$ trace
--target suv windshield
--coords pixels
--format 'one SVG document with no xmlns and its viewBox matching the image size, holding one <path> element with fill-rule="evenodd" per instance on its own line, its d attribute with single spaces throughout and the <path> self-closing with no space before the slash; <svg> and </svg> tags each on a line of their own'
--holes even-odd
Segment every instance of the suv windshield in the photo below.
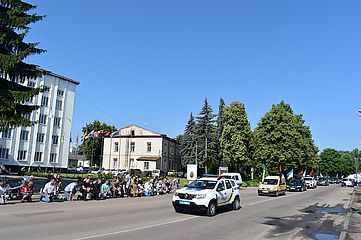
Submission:
<svg viewBox="0 0 361 240">
<path fill-rule="evenodd" d="M 278 184 L 278 180 L 276 179 L 265 179 L 263 183 L 263 184 L 268 185 L 277 185 Z"/>
<path fill-rule="evenodd" d="M 218 181 L 204 180 L 196 180 L 192 182 L 186 187 L 194 188 L 211 189 L 213 189 L 215 186 L 217 182 Z"/>
<path fill-rule="evenodd" d="M 289 183 L 294 184 L 301 184 L 302 183 L 300 179 L 291 179 Z"/>
</svg>

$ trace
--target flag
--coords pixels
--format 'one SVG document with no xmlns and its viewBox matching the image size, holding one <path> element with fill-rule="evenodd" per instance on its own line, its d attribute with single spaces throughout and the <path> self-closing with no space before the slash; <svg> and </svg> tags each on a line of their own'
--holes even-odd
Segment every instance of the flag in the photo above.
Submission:
<svg viewBox="0 0 361 240">
<path fill-rule="evenodd" d="M 303 168 L 298 174 L 295 175 L 298 177 L 304 173 L 304 172 Z"/>
<path fill-rule="evenodd" d="M 307 169 L 306 169 L 303 174 L 303 177 L 307 176 L 306 175 Z"/>
<path fill-rule="evenodd" d="M 263 171 L 262 174 L 262 182 L 264 182 L 265 174 L 266 167 L 265 164 L 262 164 Z"/>
<path fill-rule="evenodd" d="M 337 179 L 338 177 L 338 172 L 336 177 Z"/>
<path fill-rule="evenodd" d="M 314 170 L 313 167 L 309 175 L 312 177 L 314 174 Z"/>
<path fill-rule="evenodd" d="M 291 171 L 287 173 L 287 180 L 289 180 L 289 179 L 293 178 L 294 173 L 293 168 Z"/>
<path fill-rule="evenodd" d="M 120 130 L 118 130 L 113 132 L 108 136 L 112 138 L 116 135 L 120 135 Z"/>
<path fill-rule="evenodd" d="M 322 173 L 320 171 L 320 177 L 323 177 Z"/>
</svg>

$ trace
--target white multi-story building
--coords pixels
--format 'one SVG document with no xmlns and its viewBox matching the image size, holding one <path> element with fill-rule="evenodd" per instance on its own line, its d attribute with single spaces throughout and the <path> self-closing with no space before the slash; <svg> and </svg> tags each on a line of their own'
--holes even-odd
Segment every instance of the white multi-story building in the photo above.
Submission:
<svg viewBox="0 0 361 240">
<path fill-rule="evenodd" d="M 179 171 L 181 169 L 180 152 L 180 144 L 175 140 L 170 138 L 163 134 L 156 133 L 141 127 L 135 125 L 131 125 L 117 131 L 112 138 L 105 138 L 104 141 L 102 167 L 106 169 L 139 169 L 143 171 L 151 171 L 157 169 L 167 172 L 171 170 Z"/>
<path fill-rule="evenodd" d="M 24 167 L 39 168 L 67 168 L 70 142 L 73 112 L 76 88 L 79 82 L 73 80 L 47 71 L 43 76 L 34 80 L 26 80 L 23 85 L 34 88 L 43 86 L 45 91 L 28 100 L 29 104 L 42 106 L 26 117 L 33 121 L 38 121 L 38 123 L 31 127 L 20 127 L 6 131 L 0 133 L 0 163 L 12 170 L 18 170 Z"/>
</svg>

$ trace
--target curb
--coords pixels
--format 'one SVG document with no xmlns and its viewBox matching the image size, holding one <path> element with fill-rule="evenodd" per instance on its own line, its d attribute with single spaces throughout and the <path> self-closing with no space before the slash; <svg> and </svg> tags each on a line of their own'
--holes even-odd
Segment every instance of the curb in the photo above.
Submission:
<svg viewBox="0 0 361 240">
<path fill-rule="evenodd" d="M 353 189 L 352 195 L 350 199 L 349 203 L 347 207 L 347 212 L 346 219 L 344 223 L 343 228 L 340 234 L 338 239 L 341 240 L 345 240 L 346 238 L 348 229 L 351 216 L 352 212 L 351 207 L 353 203 L 355 195 L 355 189 Z"/>
</svg>

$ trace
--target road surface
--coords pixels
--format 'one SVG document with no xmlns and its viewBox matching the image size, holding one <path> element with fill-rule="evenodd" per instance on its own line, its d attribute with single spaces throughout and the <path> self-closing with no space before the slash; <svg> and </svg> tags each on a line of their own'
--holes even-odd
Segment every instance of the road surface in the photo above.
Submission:
<svg viewBox="0 0 361 240">
<path fill-rule="evenodd" d="M 338 185 L 325 186 L 303 192 L 287 192 L 286 196 L 273 197 L 257 196 L 256 187 L 241 190 L 243 207 L 238 212 L 226 209 L 220 210 L 215 217 L 200 216 L 193 214 L 180 214 L 174 212 L 171 202 L 172 195 L 136 198 L 112 199 L 101 201 L 84 201 L 48 203 L 19 203 L 0 206 L 0 237 L 6 239 L 50 239 L 54 240 L 121 239 L 150 240 L 205 239 L 316 239 L 315 233 L 328 233 L 337 235 L 343 223 L 345 216 L 344 212 L 349 200 L 352 189 L 343 188 Z"/>
</svg>

